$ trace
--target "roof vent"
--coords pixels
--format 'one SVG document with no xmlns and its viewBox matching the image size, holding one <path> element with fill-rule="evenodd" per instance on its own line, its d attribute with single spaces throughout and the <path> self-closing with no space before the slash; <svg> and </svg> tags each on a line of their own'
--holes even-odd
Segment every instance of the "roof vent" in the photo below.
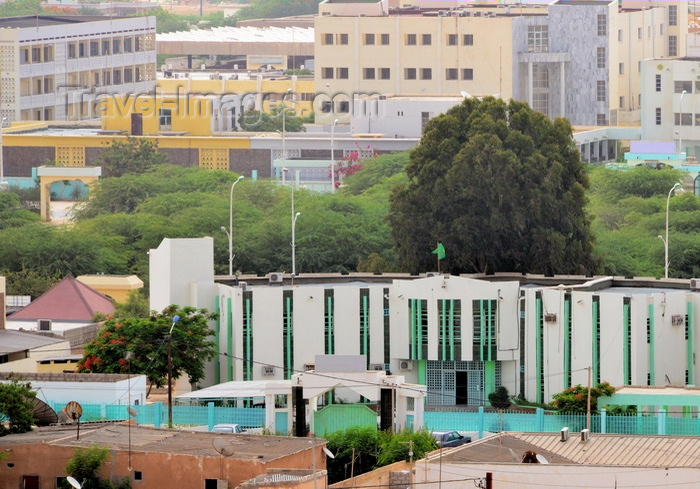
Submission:
<svg viewBox="0 0 700 489">
<path fill-rule="evenodd" d="M 566 442 L 569 438 L 569 428 L 567 427 L 565 427 L 561 429 L 560 434 L 561 432 L 561 437 L 560 441 L 562 442 Z"/>
</svg>

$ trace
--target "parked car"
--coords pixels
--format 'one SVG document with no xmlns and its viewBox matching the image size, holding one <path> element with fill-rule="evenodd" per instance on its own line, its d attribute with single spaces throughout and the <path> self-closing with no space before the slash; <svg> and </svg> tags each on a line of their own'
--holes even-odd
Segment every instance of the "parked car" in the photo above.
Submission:
<svg viewBox="0 0 700 489">
<path fill-rule="evenodd" d="M 241 428 L 240 424 L 218 424 L 213 427 L 212 432 L 223 433 L 242 433 L 246 431 Z"/>
<path fill-rule="evenodd" d="M 459 432 L 455 431 L 433 431 L 432 434 L 436 441 L 439 447 L 453 447 L 462 445 L 468 443 L 472 441 L 470 436 L 462 436 Z"/>
</svg>

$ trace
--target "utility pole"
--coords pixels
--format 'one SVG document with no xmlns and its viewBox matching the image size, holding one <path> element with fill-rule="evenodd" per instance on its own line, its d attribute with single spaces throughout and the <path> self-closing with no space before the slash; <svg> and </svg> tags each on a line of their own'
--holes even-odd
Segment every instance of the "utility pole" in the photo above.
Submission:
<svg viewBox="0 0 700 489">
<path fill-rule="evenodd" d="M 168 374 L 167 378 L 168 380 L 168 427 L 172 428 L 173 424 L 172 423 L 172 332 L 176 323 L 179 321 L 180 317 L 177 315 L 173 317 L 173 321 L 168 336 L 167 360 Z"/>
</svg>

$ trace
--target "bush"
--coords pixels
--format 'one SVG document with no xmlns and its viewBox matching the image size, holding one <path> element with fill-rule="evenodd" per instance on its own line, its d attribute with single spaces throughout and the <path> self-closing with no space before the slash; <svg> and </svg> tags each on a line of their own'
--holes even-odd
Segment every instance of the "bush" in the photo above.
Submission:
<svg viewBox="0 0 700 489">
<path fill-rule="evenodd" d="M 499 409 L 508 409 L 511 405 L 509 398 L 509 394 L 507 388 L 503 386 L 499 386 L 496 390 L 488 395 L 488 399 L 490 403 L 494 408 Z"/>
</svg>

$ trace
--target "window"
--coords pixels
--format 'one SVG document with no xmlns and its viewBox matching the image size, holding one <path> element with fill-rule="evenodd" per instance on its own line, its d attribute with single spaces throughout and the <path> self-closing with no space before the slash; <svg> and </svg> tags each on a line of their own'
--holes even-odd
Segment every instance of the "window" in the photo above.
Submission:
<svg viewBox="0 0 700 489">
<path fill-rule="evenodd" d="M 472 46 L 474 45 L 474 41 L 473 34 L 464 34 L 463 37 L 463 45 L 466 46 Z"/>
<path fill-rule="evenodd" d="M 535 63 L 533 66 L 533 79 L 532 81 L 533 89 L 545 90 L 549 88 L 549 73 L 548 69 L 546 65 L 542 64 Z"/>
<path fill-rule="evenodd" d="M 466 68 L 462 69 L 462 80 L 473 80 L 473 69 L 471 68 Z"/>
<path fill-rule="evenodd" d="M 124 83 L 129 83 L 133 82 L 133 72 L 132 68 L 124 68 L 123 76 L 124 80 Z"/>
<path fill-rule="evenodd" d="M 384 80 L 388 80 L 391 78 L 390 73 L 390 68 L 380 68 L 379 71 L 379 75 L 380 79 Z"/>
<path fill-rule="evenodd" d="M 606 68 L 606 51 L 605 47 L 598 47 L 597 50 L 597 68 L 602 68 L 602 69 Z"/>
<path fill-rule="evenodd" d="M 647 29 L 647 37 L 649 40 L 652 36 L 652 30 L 651 26 L 648 26 Z"/>
<path fill-rule="evenodd" d="M 421 80 L 431 80 L 432 78 L 432 69 L 430 68 L 421 68 L 420 72 L 420 76 Z"/>
<path fill-rule="evenodd" d="M 407 80 L 416 80 L 417 76 L 416 75 L 416 68 L 405 68 L 404 73 L 404 78 Z"/>
<path fill-rule="evenodd" d="M 115 69 L 113 72 L 113 82 L 115 85 L 119 85 L 122 84 L 122 72 L 119 70 Z"/>
<path fill-rule="evenodd" d="M 406 37 L 406 45 L 416 45 L 417 43 L 417 35 L 415 34 L 407 34 Z"/>
<path fill-rule="evenodd" d="M 625 107 L 625 98 L 624 96 L 620 96 L 619 99 L 619 108 L 624 109 Z"/>
<path fill-rule="evenodd" d="M 693 114 L 691 113 L 674 113 L 674 125 L 692 126 Z"/>
<path fill-rule="evenodd" d="M 446 80 L 457 80 L 458 78 L 458 69 L 456 68 L 447 68 L 446 71 Z"/>
<path fill-rule="evenodd" d="M 384 45 L 389 45 L 390 43 L 390 38 L 389 34 L 381 34 L 381 44 Z"/>
<path fill-rule="evenodd" d="M 599 80 L 598 82 L 597 80 L 596 100 L 599 102 L 605 102 L 606 100 L 606 82 L 604 81 Z"/>
<path fill-rule="evenodd" d="M 605 114 L 597 114 L 596 121 L 597 125 L 600 126 L 604 126 L 608 125 L 608 122 Z"/>
<path fill-rule="evenodd" d="M 677 26 L 678 20 L 678 10 L 676 5 L 671 5 L 667 8 L 669 8 L 668 13 L 669 26 Z"/>
<path fill-rule="evenodd" d="M 44 47 L 43 52 L 43 62 L 51 62 L 54 60 L 53 57 L 53 45 L 49 45 Z"/>
<path fill-rule="evenodd" d="M 597 17 L 597 30 L 598 36 L 606 36 L 607 34 L 607 16 L 604 14 L 599 14 Z"/>
<path fill-rule="evenodd" d="M 171 109 L 159 109 L 159 126 L 160 130 L 170 130 L 172 127 L 172 113 Z"/>
<path fill-rule="evenodd" d="M 33 47 L 31 50 L 32 59 L 32 63 L 40 63 L 41 61 L 41 48 L 39 47 Z"/>
<path fill-rule="evenodd" d="M 432 39 L 431 34 L 422 34 L 422 39 L 421 44 L 424 45 L 431 45 L 432 41 Z"/>
<path fill-rule="evenodd" d="M 660 31 L 659 33 L 662 37 L 664 34 L 664 27 L 662 22 L 659 26 L 659 31 Z"/>
<path fill-rule="evenodd" d="M 94 85 L 96 86 L 100 86 L 100 74 L 99 72 L 95 72 L 94 75 Z"/>
<path fill-rule="evenodd" d="M 548 26 L 540 25 L 533 26 L 528 26 L 528 52 L 548 52 Z"/>
<path fill-rule="evenodd" d="M 658 106 L 655 110 L 655 122 L 657 126 L 660 126 L 662 122 L 661 115 L 661 108 L 658 108 Z"/>
<path fill-rule="evenodd" d="M 684 91 L 687 93 L 691 93 L 692 91 L 692 85 L 693 87 L 692 81 L 675 81 L 674 84 L 674 93 L 683 93 Z"/>
<path fill-rule="evenodd" d="M 322 44 L 325 45 L 331 45 L 335 43 L 333 41 L 334 37 L 332 33 L 331 33 L 326 33 L 322 35 Z"/>
<path fill-rule="evenodd" d="M 109 55 L 110 53 L 110 41 L 108 40 L 102 40 L 102 55 Z"/>
<path fill-rule="evenodd" d="M 373 68 L 364 68 L 363 71 L 363 79 L 368 80 L 375 79 L 375 69 Z"/>
<path fill-rule="evenodd" d="M 347 101 L 341 101 L 339 102 L 338 103 L 338 112 L 341 113 L 349 113 L 349 102 Z"/>
<path fill-rule="evenodd" d="M 133 38 L 131 37 L 127 37 L 125 38 L 124 39 L 124 52 L 127 53 L 131 53 L 133 50 L 133 46 L 132 48 L 133 42 Z"/>
<path fill-rule="evenodd" d="M 323 68 L 322 69 L 322 78 L 325 79 L 333 79 L 333 68 L 331 67 L 325 67 Z"/>
<path fill-rule="evenodd" d="M 661 92 L 661 75 L 657 74 L 655 78 L 655 91 L 657 92 Z"/>
<path fill-rule="evenodd" d="M 624 75 L 624 63 L 619 63 L 618 72 L 619 70 L 619 75 Z"/>
<path fill-rule="evenodd" d="M 623 30 L 621 29 L 619 30 L 618 31 L 618 42 L 622 42 L 623 40 Z"/>
<path fill-rule="evenodd" d="M 111 85 L 111 71 L 104 71 L 103 76 L 103 84 L 106 85 Z"/>
<path fill-rule="evenodd" d="M 550 114 L 549 113 L 548 93 L 543 92 L 541 93 L 533 93 L 533 109 L 546 115 Z"/>
<path fill-rule="evenodd" d="M 457 34 L 448 34 L 447 37 L 447 45 L 452 46 L 456 46 L 458 42 L 458 39 Z"/>
<path fill-rule="evenodd" d="M 345 67 L 338 67 L 340 68 L 336 68 L 336 78 L 341 79 L 348 79 L 349 77 L 349 68 Z"/>
<path fill-rule="evenodd" d="M 366 34 L 364 34 L 364 44 L 367 45 L 374 45 L 375 43 L 375 35 L 370 33 Z"/>
<path fill-rule="evenodd" d="M 99 42 L 97 41 L 90 41 L 90 56 L 99 56 Z"/>
<path fill-rule="evenodd" d="M 68 45 L 68 59 L 73 59 L 77 58 L 77 45 L 73 43 L 69 44 Z"/>
<path fill-rule="evenodd" d="M 347 45 L 348 43 L 348 34 L 346 33 L 342 33 L 337 35 L 337 40 L 338 40 L 337 44 L 343 45 Z"/>
<path fill-rule="evenodd" d="M 642 60 L 638 61 L 638 74 L 641 74 L 641 61 Z"/>
<path fill-rule="evenodd" d="M 121 39 L 114 39 L 113 41 L 113 45 L 112 50 L 113 54 L 120 54 L 122 51 L 122 43 Z"/>
<path fill-rule="evenodd" d="M 320 109 L 322 113 L 330 113 L 332 110 L 332 102 L 330 101 L 323 101 L 321 104 L 321 109 Z"/>
<path fill-rule="evenodd" d="M 675 36 L 668 36 L 668 55 L 671 56 L 677 56 L 677 36 L 673 35 Z"/>
<path fill-rule="evenodd" d="M 640 26 L 637 30 L 637 36 L 640 41 L 642 38 L 642 29 Z"/>
</svg>

